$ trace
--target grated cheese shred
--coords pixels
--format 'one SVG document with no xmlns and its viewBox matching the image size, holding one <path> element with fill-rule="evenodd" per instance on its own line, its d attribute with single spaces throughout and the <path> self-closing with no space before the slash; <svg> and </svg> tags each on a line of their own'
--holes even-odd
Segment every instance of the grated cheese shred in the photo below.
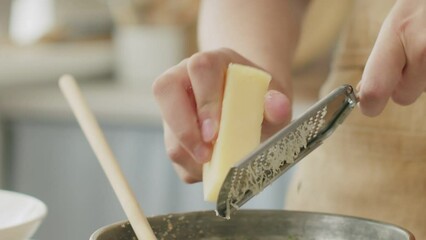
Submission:
<svg viewBox="0 0 426 240">
<path fill-rule="evenodd" d="M 279 140 L 273 145 L 257 156 L 255 160 L 246 167 L 236 171 L 234 174 L 226 205 L 226 218 L 230 219 L 231 208 L 239 209 L 238 203 L 242 201 L 247 193 L 251 193 L 251 195 L 256 195 L 272 182 L 271 181 L 281 173 L 285 165 L 289 165 L 295 162 L 301 151 L 306 148 L 310 140 L 316 137 L 325 121 L 324 118 L 327 112 L 327 107 L 324 107 L 314 115 L 297 127 L 296 130 L 291 133 L 284 138 Z"/>
</svg>

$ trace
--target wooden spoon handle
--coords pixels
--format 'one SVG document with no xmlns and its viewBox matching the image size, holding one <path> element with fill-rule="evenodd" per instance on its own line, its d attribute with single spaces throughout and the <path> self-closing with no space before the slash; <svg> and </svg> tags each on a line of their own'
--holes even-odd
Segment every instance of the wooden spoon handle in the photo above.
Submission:
<svg viewBox="0 0 426 240">
<path fill-rule="evenodd" d="M 115 192 L 124 211 L 127 216 L 138 239 L 143 239 L 152 240 L 156 239 L 155 235 L 141 209 L 112 151 L 108 144 L 104 135 L 95 117 L 91 111 L 75 80 L 72 76 L 66 75 L 59 80 L 59 85 L 73 112 L 101 165 Z"/>
</svg>

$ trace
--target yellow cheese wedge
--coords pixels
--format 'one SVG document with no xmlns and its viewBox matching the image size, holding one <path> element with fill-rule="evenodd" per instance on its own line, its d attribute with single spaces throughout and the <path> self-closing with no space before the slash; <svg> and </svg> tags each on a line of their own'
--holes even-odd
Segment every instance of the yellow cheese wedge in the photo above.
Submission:
<svg viewBox="0 0 426 240">
<path fill-rule="evenodd" d="M 220 124 L 218 135 L 213 151 L 211 160 L 203 165 L 203 178 L 204 200 L 213 202 L 217 201 L 218 195 L 222 184 L 230 168 L 253 150 L 260 144 L 261 126 L 263 120 L 264 106 L 264 97 L 267 91 L 271 78 L 270 74 L 255 68 L 237 64 L 230 64 L 227 71 Z"/>
</svg>

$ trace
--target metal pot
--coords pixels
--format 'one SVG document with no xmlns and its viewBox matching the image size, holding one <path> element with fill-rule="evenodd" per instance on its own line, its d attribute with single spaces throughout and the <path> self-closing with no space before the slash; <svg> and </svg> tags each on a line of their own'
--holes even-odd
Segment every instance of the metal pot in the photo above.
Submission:
<svg viewBox="0 0 426 240">
<path fill-rule="evenodd" d="M 318 213 L 278 210 L 238 210 L 229 221 L 216 216 L 213 211 L 174 214 L 151 217 L 149 221 L 158 239 L 202 239 L 206 240 L 223 239 L 265 239 L 272 240 L 276 239 L 293 240 L 303 240 L 307 239 L 324 240 L 336 240 L 346 239 L 369 240 L 373 239 L 396 240 L 415 240 L 414 236 L 406 230 L 394 225 L 360 218 L 338 215 Z M 137 239 L 130 225 L 127 221 L 122 221 L 99 229 L 91 236 L 90 240 L 130 240 Z"/>
</svg>

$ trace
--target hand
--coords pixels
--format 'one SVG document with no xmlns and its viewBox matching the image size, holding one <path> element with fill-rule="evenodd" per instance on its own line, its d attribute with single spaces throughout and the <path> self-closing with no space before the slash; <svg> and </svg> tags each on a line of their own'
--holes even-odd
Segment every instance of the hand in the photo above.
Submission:
<svg viewBox="0 0 426 240">
<path fill-rule="evenodd" d="M 361 82 L 358 86 L 360 99 L 360 106 L 361 110 L 365 115 L 372 116 L 378 115 L 382 112 L 390 97 L 395 102 L 402 105 L 408 105 L 414 102 L 422 93 L 426 91 L 426 1 L 422 0 L 398 0 L 384 22 L 382 26 L 371 54 L 367 62 Z"/>
<path fill-rule="evenodd" d="M 168 70 L 153 83 L 153 91 L 162 113 L 166 150 L 174 165 L 178 174 L 185 182 L 192 183 L 202 180 L 202 164 L 210 160 L 212 149 L 212 143 L 216 139 L 220 123 L 221 106 L 224 87 L 225 74 L 229 63 L 238 63 L 256 67 L 256 65 L 230 49 L 222 49 L 197 53 Z M 277 90 L 269 90 L 265 97 L 265 108 L 263 128 L 263 138 L 271 135 L 291 120 L 291 106 L 289 98 Z"/>
</svg>

